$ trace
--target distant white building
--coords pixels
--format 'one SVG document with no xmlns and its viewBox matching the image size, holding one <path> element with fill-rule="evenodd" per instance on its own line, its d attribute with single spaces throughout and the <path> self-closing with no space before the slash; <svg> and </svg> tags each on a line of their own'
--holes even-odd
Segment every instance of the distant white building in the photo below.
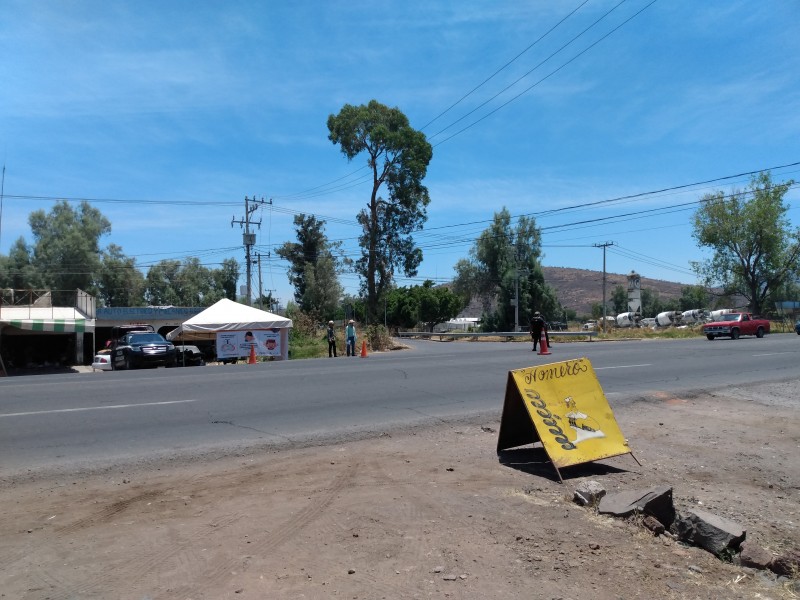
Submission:
<svg viewBox="0 0 800 600">
<path fill-rule="evenodd" d="M 440 331 L 444 332 L 449 331 L 463 331 L 465 332 L 477 329 L 480 323 L 480 318 L 472 317 L 459 317 L 457 318 L 451 319 L 447 322 L 436 325 L 434 329 L 436 331 Z"/>
</svg>

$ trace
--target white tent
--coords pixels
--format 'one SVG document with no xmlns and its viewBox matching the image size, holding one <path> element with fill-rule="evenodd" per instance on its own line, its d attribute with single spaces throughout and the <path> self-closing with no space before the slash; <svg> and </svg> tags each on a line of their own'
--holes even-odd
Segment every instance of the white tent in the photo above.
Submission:
<svg viewBox="0 0 800 600">
<path fill-rule="evenodd" d="M 184 322 L 177 328 L 167 334 L 167 340 L 182 342 L 201 340 L 217 340 L 219 356 L 219 346 L 221 337 L 234 342 L 238 334 L 244 335 L 244 332 L 253 333 L 258 337 L 260 333 L 274 340 L 277 355 L 267 351 L 257 354 L 268 354 L 277 358 L 288 359 L 288 331 L 293 325 L 291 319 L 226 299 L 222 299 L 205 310 Z"/>
</svg>

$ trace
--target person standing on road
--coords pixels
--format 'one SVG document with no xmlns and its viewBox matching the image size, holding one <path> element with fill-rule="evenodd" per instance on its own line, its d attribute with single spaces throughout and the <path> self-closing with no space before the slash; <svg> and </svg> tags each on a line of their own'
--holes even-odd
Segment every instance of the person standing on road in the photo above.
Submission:
<svg viewBox="0 0 800 600">
<path fill-rule="evenodd" d="M 354 321 L 351 319 L 346 327 L 345 333 L 346 341 L 346 348 L 347 356 L 356 356 L 355 348 L 356 340 L 356 334 L 355 330 Z"/>
<path fill-rule="evenodd" d="M 328 347 L 329 353 L 329 357 L 337 357 L 336 338 L 334 326 L 334 321 L 332 320 L 328 322 L 327 333 Z"/>
<path fill-rule="evenodd" d="M 541 316 L 540 312 L 536 311 L 531 319 L 529 331 L 532 338 L 533 347 L 532 351 L 537 351 L 537 345 L 541 338 L 542 332 L 544 331 L 546 342 L 549 348 L 550 345 L 549 334 L 547 330 L 547 326 L 545 321 Z"/>
</svg>

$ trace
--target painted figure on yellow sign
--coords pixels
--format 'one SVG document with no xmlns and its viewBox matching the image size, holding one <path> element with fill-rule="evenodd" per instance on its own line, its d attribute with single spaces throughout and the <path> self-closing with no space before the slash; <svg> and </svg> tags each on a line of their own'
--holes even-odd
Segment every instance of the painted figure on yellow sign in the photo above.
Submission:
<svg viewBox="0 0 800 600">
<path fill-rule="evenodd" d="M 569 396 L 564 399 L 568 412 L 564 415 L 567 417 L 570 427 L 576 432 L 575 439 L 570 440 L 574 445 L 589 439 L 606 437 L 599 427 L 599 423 L 594 419 L 584 413 L 579 411 L 573 398 Z"/>
</svg>

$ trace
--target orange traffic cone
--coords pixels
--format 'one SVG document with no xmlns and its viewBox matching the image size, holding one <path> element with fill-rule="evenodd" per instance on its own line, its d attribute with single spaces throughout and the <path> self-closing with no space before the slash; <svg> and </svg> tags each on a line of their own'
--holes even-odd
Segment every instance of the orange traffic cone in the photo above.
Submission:
<svg viewBox="0 0 800 600">
<path fill-rule="evenodd" d="M 360 357 L 364 358 L 368 357 L 367 356 L 367 351 L 366 340 L 362 340 L 362 345 Z"/>
<path fill-rule="evenodd" d="M 248 364 L 256 364 L 257 362 L 256 355 L 255 346 L 254 344 L 250 346 L 250 351 L 249 355 Z"/>
<path fill-rule="evenodd" d="M 550 355 L 551 353 L 549 350 L 547 343 L 547 337 L 544 331 L 542 331 L 540 339 L 539 350 L 538 355 Z"/>
</svg>

